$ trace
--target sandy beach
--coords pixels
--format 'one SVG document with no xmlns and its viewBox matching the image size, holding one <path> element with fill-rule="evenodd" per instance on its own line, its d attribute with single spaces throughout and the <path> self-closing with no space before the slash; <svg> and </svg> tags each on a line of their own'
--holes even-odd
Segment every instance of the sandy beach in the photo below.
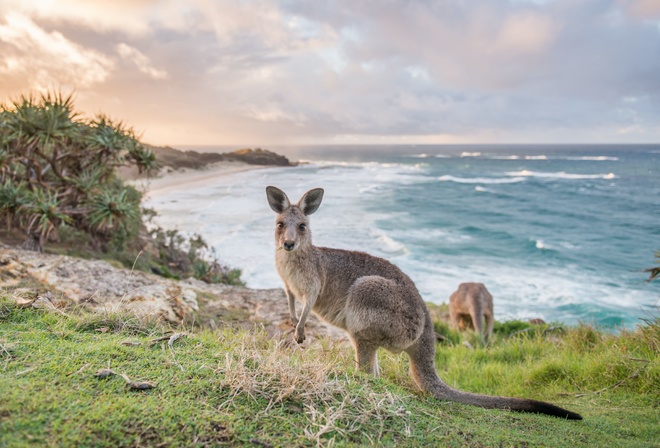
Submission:
<svg viewBox="0 0 660 448">
<path fill-rule="evenodd" d="M 166 167 L 157 177 L 149 178 L 143 178 L 131 180 L 129 182 L 144 193 L 145 199 L 159 197 L 167 194 L 173 191 L 202 185 L 213 179 L 220 177 L 245 171 L 263 168 L 265 166 L 253 165 L 243 162 L 231 161 L 221 161 L 209 165 L 205 168 L 200 170 L 184 168 L 174 169 L 170 167 Z"/>
</svg>

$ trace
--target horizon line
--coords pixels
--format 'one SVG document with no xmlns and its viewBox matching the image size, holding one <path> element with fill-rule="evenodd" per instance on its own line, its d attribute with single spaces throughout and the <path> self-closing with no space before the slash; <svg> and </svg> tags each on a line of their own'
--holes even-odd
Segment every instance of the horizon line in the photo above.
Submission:
<svg viewBox="0 0 660 448">
<path fill-rule="evenodd" d="M 411 143 L 293 143 L 259 144 L 250 145 L 242 144 L 212 143 L 198 144 L 189 144 L 185 143 L 161 145 L 143 142 L 143 144 L 156 147 L 170 147 L 176 149 L 176 147 L 233 147 L 239 149 L 251 148 L 252 149 L 266 149 L 269 147 L 295 147 L 318 146 L 332 147 L 349 146 L 374 147 L 383 146 L 383 147 L 402 146 L 443 146 L 447 147 L 466 146 L 569 146 L 659 146 L 660 142 L 627 142 L 623 143 L 615 142 L 610 143 L 594 142 L 570 142 L 556 143 L 552 142 L 542 143 L 536 142 L 522 143 L 518 142 L 510 143 Z"/>
</svg>

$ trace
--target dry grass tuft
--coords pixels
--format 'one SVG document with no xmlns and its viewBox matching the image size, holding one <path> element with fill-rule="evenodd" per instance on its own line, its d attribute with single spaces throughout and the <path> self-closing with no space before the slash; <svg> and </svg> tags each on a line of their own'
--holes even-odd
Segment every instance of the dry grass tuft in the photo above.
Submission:
<svg viewBox="0 0 660 448">
<path fill-rule="evenodd" d="M 387 421 L 394 419 L 406 420 L 406 428 L 411 414 L 406 408 L 403 397 L 386 390 L 375 391 L 373 385 L 378 382 L 350 367 L 353 363 L 351 350 L 340 346 L 332 348 L 318 342 L 305 350 L 297 347 L 287 348 L 285 341 L 270 341 L 259 331 L 227 335 L 223 337 L 242 338 L 230 342 L 232 349 L 223 356 L 216 371 L 223 376 L 222 387 L 230 392 L 220 407 L 230 407 L 237 396 L 244 395 L 256 400 L 262 399 L 268 402 L 262 413 L 267 413 L 276 407 L 293 408 L 305 413 L 307 424 L 303 431 L 306 437 L 320 445 L 332 445 L 336 439 L 345 441 L 355 432 L 377 444 L 388 429 Z"/>
<path fill-rule="evenodd" d="M 126 333 L 132 335 L 151 335 L 155 333 L 160 332 L 166 327 L 166 322 L 160 317 L 153 315 L 144 315 L 128 310 L 104 309 L 96 313 L 90 313 L 82 311 L 78 313 L 76 328 L 82 331 L 98 331 L 101 329 L 105 329 L 115 333 Z"/>
</svg>

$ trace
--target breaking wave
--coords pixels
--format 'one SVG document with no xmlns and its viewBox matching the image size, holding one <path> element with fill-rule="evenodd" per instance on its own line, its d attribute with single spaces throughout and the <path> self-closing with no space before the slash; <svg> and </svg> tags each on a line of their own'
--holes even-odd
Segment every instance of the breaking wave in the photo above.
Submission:
<svg viewBox="0 0 660 448">
<path fill-rule="evenodd" d="M 586 156 L 574 157 L 569 156 L 565 157 L 562 157 L 557 159 L 564 160 L 587 161 L 619 161 L 619 157 L 607 156 Z"/>
<path fill-rule="evenodd" d="M 520 176 L 518 177 L 496 178 L 487 178 L 483 177 L 467 178 L 458 177 L 450 175 L 444 175 L 438 178 L 438 180 L 444 182 L 452 182 L 466 184 L 505 184 L 516 183 L 525 181 L 525 177 Z"/>
<path fill-rule="evenodd" d="M 538 172 L 526 170 L 520 170 L 522 171 L 508 172 L 505 175 L 510 176 L 514 179 L 529 177 L 545 178 L 552 179 L 567 179 L 571 180 L 588 179 L 599 179 L 610 180 L 618 177 L 613 173 L 601 174 L 576 174 L 563 172 L 563 171 L 551 173 L 545 172 Z"/>
</svg>

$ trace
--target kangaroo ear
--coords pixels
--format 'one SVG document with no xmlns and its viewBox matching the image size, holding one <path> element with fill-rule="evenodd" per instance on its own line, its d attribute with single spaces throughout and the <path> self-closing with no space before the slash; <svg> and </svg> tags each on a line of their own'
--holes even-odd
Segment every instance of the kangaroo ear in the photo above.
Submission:
<svg viewBox="0 0 660 448">
<path fill-rule="evenodd" d="M 324 190 L 321 188 L 317 188 L 309 191 L 303 195 L 298 204 L 298 207 L 302 210 L 305 215 L 310 215 L 317 211 L 322 201 Z"/>
<path fill-rule="evenodd" d="M 281 190 L 276 187 L 272 186 L 267 186 L 266 191 L 268 202 L 272 210 L 277 213 L 281 213 L 285 210 L 290 207 L 290 202 L 286 194 Z"/>
</svg>

